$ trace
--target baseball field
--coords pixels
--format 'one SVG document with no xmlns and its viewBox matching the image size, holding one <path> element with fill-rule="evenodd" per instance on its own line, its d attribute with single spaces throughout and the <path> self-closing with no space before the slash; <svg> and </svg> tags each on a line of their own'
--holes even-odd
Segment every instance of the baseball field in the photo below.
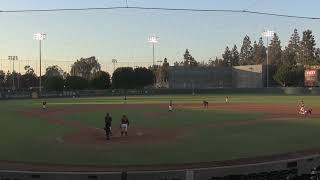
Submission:
<svg viewBox="0 0 320 180">
<path fill-rule="evenodd" d="M 67 99 L 47 99 L 47 110 L 42 109 L 42 99 L 30 100 L 0 100 L 0 169 L 45 170 L 49 169 L 78 170 L 84 169 L 97 170 L 135 169 L 152 169 L 163 168 L 217 166 L 227 164 L 232 164 L 256 162 L 289 158 L 320 152 L 320 112 L 320 97 L 312 96 L 229 95 L 229 103 L 225 103 L 225 95 L 176 95 L 172 96 L 129 96 L 125 103 L 122 97 L 71 98 Z M 108 111 L 112 117 L 112 136 L 110 141 L 106 140 L 104 125 L 104 117 Z M 298 114 L 298 104 L 302 98 L 307 106 L 313 109 L 312 115 L 305 118 Z M 127 136 L 120 137 L 120 120 L 122 115 L 127 115 L 130 122 Z M 168 112 L 168 106 L 171 99 L 173 103 L 173 112 Z M 202 105 L 203 100 L 209 101 L 209 106 L 206 110 Z"/>
</svg>

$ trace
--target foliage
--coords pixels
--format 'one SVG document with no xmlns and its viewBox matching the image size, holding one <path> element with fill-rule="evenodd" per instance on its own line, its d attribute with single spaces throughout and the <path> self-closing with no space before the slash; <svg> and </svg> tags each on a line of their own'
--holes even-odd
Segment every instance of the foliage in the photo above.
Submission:
<svg viewBox="0 0 320 180">
<path fill-rule="evenodd" d="M 240 65 L 250 65 L 254 64 L 253 61 L 253 46 L 252 48 L 250 38 L 247 34 L 244 38 L 243 43 L 241 48 L 239 60 L 240 60 Z"/>
<path fill-rule="evenodd" d="M 184 56 L 183 54 L 184 58 L 184 63 L 183 61 L 184 66 L 198 66 L 198 63 L 193 56 L 192 57 L 188 49 L 186 49 Z"/>
<path fill-rule="evenodd" d="M 291 36 L 288 45 L 283 52 L 282 57 L 282 61 L 284 64 L 293 65 L 298 64 L 296 63 L 301 63 L 300 58 L 299 60 L 300 44 L 300 37 L 297 29 L 294 29 L 294 33 Z"/>
<path fill-rule="evenodd" d="M 150 70 L 146 68 L 142 67 L 139 67 L 134 69 L 135 84 L 135 88 L 142 88 L 146 86 L 151 85 L 153 84 L 155 80 L 155 76 L 153 72 L 153 71 Z"/>
<path fill-rule="evenodd" d="M 229 48 L 228 45 L 225 49 L 224 54 L 222 54 L 223 60 L 225 62 L 221 63 L 225 66 L 231 66 L 232 62 L 232 53 Z"/>
<path fill-rule="evenodd" d="M 299 61 L 304 65 L 313 65 L 318 64 L 316 61 L 316 50 L 315 46 L 316 46 L 315 40 L 311 30 L 307 30 L 303 32 L 302 41 L 301 39 L 300 44 Z"/>
<path fill-rule="evenodd" d="M 104 71 L 99 71 L 95 73 L 94 72 L 92 79 L 91 77 L 90 84 L 91 88 L 98 89 L 106 89 L 110 88 L 110 77 L 109 73 L 108 73 Z"/>
<path fill-rule="evenodd" d="M 268 48 L 269 64 L 274 65 L 280 65 L 282 64 L 281 59 L 282 55 L 281 42 L 279 39 L 278 35 L 275 32 L 272 40 Z"/>
<path fill-rule="evenodd" d="M 61 76 L 46 76 L 44 83 L 44 87 L 48 90 L 57 91 L 62 91 L 64 88 L 64 82 L 65 84 L 63 77 Z"/>
<path fill-rule="evenodd" d="M 67 89 L 74 90 L 80 90 L 84 89 L 88 87 L 88 82 L 85 78 L 77 76 L 68 76 L 65 81 L 65 85 Z"/>
<path fill-rule="evenodd" d="M 33 68 L 30 66 L 28 65 L 24 67 L 25 71 L 25 75 L 24 73 L 20 78 L 19 81 L 21 85 L 19 86 L 22 88 L 29 89 L 33 87 L 38 87 L 39 85 L 39 79 L 35 73 Z"/>
<path fill-rule="evenodd" d="M 94 73 L 99 71 L 101 70 L 101 66 L 100 65 L 95 57 L 96 56 L 91 56 L 93 57 L 85 58 L 80 58 L 80 60 L 78 60 L 72 65 L 70 74 L 72 75 L 70 76 L 79 76 L 84 78 L 88 80 L 91 78 Z"/>
<path fill-rule="evenodd" d="M 4 88 L 5 84 L 5 77 L 6 79 L 5 72 L 1 70 L 0 71 L 0 87 L 1 89 Z"/>
<path fill-rule="evenodd" d="M 239 66 L 239 63 L 240 59 L 239 61 L 240 56 L 238 50 L 237 51 L 237 47 L 235 44 L 231 51 L 231 66 Z"/>
<path fill-rule="evenodd" d="M 134 75 L 135 77 L 134 71 L 132 67 L 119 67 L 121 68 L 117 68 L 113 73 L 112 78 L 112 84 L 114 88 L 123 89 L 129 89 L 134 88 L 135 84 L 134 82 L 135 78 Z"/>
<path fill-rule="evenodd" d="M 64 73 L 64 71 L 57 65 L 52 65 L 54 66 L 50 66 L 46 68 L 46 71 L 45 76 L 47 77 L 60 76 L 62 77 Z"/>
<path fill-rule="evenodd" d="M 274 80 L 284 87 L 291 86 L 300 86 L 303 84 L 304 78 L 304 69 L 302 66 L 290 65 L 284 64 L 279 67 L 274 76 Z"/>
<path fill-rule="evenodd" d="M 153 84 L 155 80 L 155 76 L 154 72 L 150 69 L 148 69 L 143 67 L 139 67 L 134 69 L 130 67 L 122 67 L 116 69 L 112 76 L 112 84 L 114 88 L 123 89 L 143 88 L 144 87 Z"/>
<path fill-rule="evenodd" d="M 266 47 L 264 45 L 263 40 L 264 39 L 260 38 L 258 43 L 254 42 L 253 51 L 253 58 L 254 64 L 266 64 L 266 60 L 267 56 L 266 51 Z"/>
</svg>

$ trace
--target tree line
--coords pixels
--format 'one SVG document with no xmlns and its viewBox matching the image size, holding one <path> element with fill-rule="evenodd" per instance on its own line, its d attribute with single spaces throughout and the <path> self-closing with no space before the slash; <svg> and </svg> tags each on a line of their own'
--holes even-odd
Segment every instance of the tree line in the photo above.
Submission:
<svg viewBox="0 0 320 180">
<path fill-rule="evenodd" d="M 133 68 L 129 67 L 121 67 L 116 69 L 112 76 L 112 80 L 109 73 L 101 70 L 101 66 L 96 58 L 93 56 L 88 58 L 81 58 L 72 64 L 70 72 L 65 72 L 57 65 L 50 66 L 46 68 L 45 74 L 41 76 L 42 86 L 44 90 L 53 91 L 73 90 L 94 89 L 100 89 L 119 88 L 117 89 L 142 88 L 151 85 L 153 85 L 155 78 L 154 72 L 150 69 L 142 67 Z M 27 90 L 38 89 L 40 77 L 37 76 L 33 68 L 29 66 L 24 66 L 25 72 L 26 73 L 22 74 L 16 72 L 10 73 L 9 71 L 6 73 L 0 69 L 0 90 Z"/>
<path fill-rule="evenodd" d="M 293 32 L 286 47 L 282 48 L 281 42 L 277 33 L 274 34 L 270 42 L 269 46 L 265 45 L 262 37 L 252 43 L 249 36 L 247 34 L 243 39 L 241 47 L 239 52 L 237 45 L 234 44 L 231 49 L 228 45 L 220 58 L 210 59 L 206 62 L 204 61 L 200 62 L 195 60 L 195 59 L 190 53 L 188 49 L 184 52 L 183 61 L 174 63 L 175 66 L 186 66 L 184 67 L 200 66 L 229 67 L 243 65 L 267 65 L 267 57 L 268 55 L 269 77 L 276 85 L 287 86 L 302 86 L 304 79 L 304 65 L 320 65 L 320 48 L 316 48 L 315 38 L 311 30 L 308 29 L 302 32 L 302 38 L 300 38 L 300 34 L 296 28 Z"/>
</svg>

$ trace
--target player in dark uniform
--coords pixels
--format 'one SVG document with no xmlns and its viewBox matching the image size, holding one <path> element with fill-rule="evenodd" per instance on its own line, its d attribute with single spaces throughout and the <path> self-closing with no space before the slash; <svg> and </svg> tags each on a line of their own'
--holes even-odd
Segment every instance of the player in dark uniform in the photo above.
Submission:
<svg viewBox="0 0 320 180">
<path fill-rule="evenodd" d="M 109 114 L 108 112 L 105 117 L 105 129 L 104 127 L 106 134 L 107 141 L 108 140 L 110 140 L 110 137 L 112 133 L 111 132 L 111 126 L 112 118 Z"/>
<path fill-rule="evenodd" d="M 204 99 L 203 104 L 204 108 L 208 108 L 208 104 L 209 105 L 208 101 L 205 101 Z"/>
<path fill-rule="evenodd" d="M 121 124 L 120 125 L 121 131 L 121 135 L 122 137 L 125 133 L 125 137 L 126 136 L 129 134 L 127 133 L 129 125 L 129 121 L 126 115 L 123 115 L 121 119 Z"/>
</svg>

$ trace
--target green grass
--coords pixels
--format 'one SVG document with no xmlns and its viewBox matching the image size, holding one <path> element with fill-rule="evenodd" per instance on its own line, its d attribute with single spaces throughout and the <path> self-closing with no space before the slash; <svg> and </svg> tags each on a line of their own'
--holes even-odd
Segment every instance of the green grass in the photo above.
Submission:
<svg viewBox="0 0 320 180">
<path fill-rule="evenodd" d="M 90 165 L 111 165 L 177 163 L 224 160 L 275 154 L 320 147 L 316 140 L 320 138 L 320 118 L 312 118 L 305 121 L 259 122 L 265 117 L 265 113 L 239 112 L 211 110 L 207 111 L 179 109 L 172 113 L 168 113 L 166 109 L 151 107 L 143 109 L 118 109 L 110 110 L 114 119 L 113 126 L 118 126 L 120 117 L 124 112 L 129 116 L 133 126 L 144 128 L 186 128 L 187 130 L 184 135 L 173 142 L 165 142 L 146 145 L 113 144 L 103 145 L 81 145 L 56 143 L 56 139 L 74 131 L 74 129 L 64 126 L 60 126 L 39 117 L 28 117 L 17 110 L 32 108 L 40 108 L 42 100 L 11 100 L 9 101 L 0 101 L 0 121 L 1 125 L 0 138 L 0 160 L 67 164 Z M 272 96 L 228 95 L 232 103 L 260 103 L 296 105 L 301 98 L 316 111 L 320 106 L 319 96 Z M 182 95 L 175 96 L 128 96 L 128 103 L 168 103 L 170 99 L 175 102 L 198 103 L 205 99 L 211 102 L 223 102 L 225 96 L 201 95 L 192 96 Z M 71 106 L 75 104 L 110 104 L 123 102 L 123 97 L 100 97 L 98 98 L 54 99 L 47 99 L 49 108 Z M 69 114 L 59 117 L 66 120 L 90 125 L 99 128 L 103 126 L 103 118 L 106 112 L 99 110 L 91 112 L 82 112 Z M 244 120 L 254 120 L 258 123 L 247 125 L 229 126 L 218 128 L 211 128 L 206 125 L 241 121 Z M 149 117 L 147 113 L 163 114 L 163 116 Z"/>
</svg>

